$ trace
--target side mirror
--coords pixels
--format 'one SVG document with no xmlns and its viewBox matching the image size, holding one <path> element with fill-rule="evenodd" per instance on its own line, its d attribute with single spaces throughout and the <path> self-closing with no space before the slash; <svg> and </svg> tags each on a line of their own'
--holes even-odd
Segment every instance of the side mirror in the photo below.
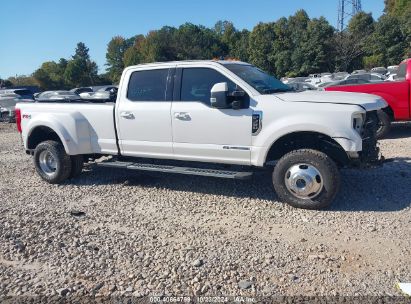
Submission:
<svg viewBox="0 0 411 304">
<path fill-rule="evenodd" d="M 221 83 L 217 83 L 212 87 L 211 92 L 211 96 L 210 101 L 213 108 L 223 109 L 230 108 L 228 101 L 227 95 L 228 91 L 228 85 L 225 81 Z"/>
</svg>

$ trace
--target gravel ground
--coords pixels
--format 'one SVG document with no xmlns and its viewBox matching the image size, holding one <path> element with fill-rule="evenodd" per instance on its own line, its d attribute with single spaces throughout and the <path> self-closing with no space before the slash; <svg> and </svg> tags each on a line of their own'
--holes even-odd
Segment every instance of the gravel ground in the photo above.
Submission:
<svg viewBox="0 0 411 304">
<path fill-rule="evenodd" d="M 382 141 L 381 146 L 384 156 L 396 159 L 377 170 L 344 170 L 341 192 L 331 209 L 324 211 L 297 210 L 278 202 L 271 185 L 269 172 L 261 172 L 251 181 L 236 181 L 152 173 L 148 174 L 88 166 L 80 177 L 61 185 L 48 185 L 37 176 L 30 157 L 24 153 L 14 125 L 0 124 L 0 297 L 18 295 L 80 296 L 123 295 L 202 295 L 209 296 L 314 295 L 372 296 L 401 295 L 394 285 L 398 282 L 411 282 L 411 124 L 399 124 L 395 126 L 390 138 Z"/>
</svg>

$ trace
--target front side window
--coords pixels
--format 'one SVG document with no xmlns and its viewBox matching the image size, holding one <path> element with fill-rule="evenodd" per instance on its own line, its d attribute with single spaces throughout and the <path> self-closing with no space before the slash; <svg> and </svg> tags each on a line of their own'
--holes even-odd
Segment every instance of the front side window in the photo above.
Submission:
<svg viewBox="0 0 411 304">
<path fill-rule="evenodd" d="M 219 72 L 213 69 L 207 68 L 185 68 L 182 72 L 181 97 L 181 101 L 199 101 L 205 104 L 210 105 L 211 90 L 216 83 L 227 82 L 229 91 L 230 93 L 236 89 L 236 85 L 225 76 Z"/>
<path fill-rule="evenodd" d="M 132 101 L 166 101 L 166 96 L 167 80 L 169 69 L 158 69 L 156 70 L 137 71 L 132 73 L 129 82 L 127 94 L 127 98 Z"/>
<path fill-rule="evenodd" d="M 242 79 L 250 85 L 260 93 L 263 94 L 270 94 L 280 92 L 284 92 L 291 91 L 292 89 L 274 77 L 264 72 L 255 66 L 242 64 L 236 64 L 230 63 L 228 64 L 224 64 L 225 67 Z"/>
</svg>

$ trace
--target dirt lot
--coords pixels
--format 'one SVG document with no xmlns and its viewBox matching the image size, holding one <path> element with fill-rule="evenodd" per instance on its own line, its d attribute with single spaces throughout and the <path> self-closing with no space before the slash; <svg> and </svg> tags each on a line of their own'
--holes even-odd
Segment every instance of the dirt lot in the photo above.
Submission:
<svg viewBox="0 0 411 304">
<path fill-rule="evenodd" d="M 233 181 L 208 178 L 159 174 L 142 174 L 88 166 L 79 178 L 58 186 L 45 184 L 35 173 L 31 158 L 24 153 L 14 125 L 0 124 L 0 297 L 16 295 L 120 295 L 127 294 L 138 296 L 158 294 L 173 295 L 243 295 L 247 296 L 272 295 L 400 295 L 395 286 L 396 282 L 411 282 L 411 124 L 399 124 L 395 126 L 390 138 L 382 141 L 381 146 L 384 156 L 396 159 L 379 169 L 364 171 L 344 170 L 341 192 L 333 207 L 326 211 L 297 210 L 278 202 L 271 185 L 269 172 L 261 172 L 251 181 Z"/>
</svg>

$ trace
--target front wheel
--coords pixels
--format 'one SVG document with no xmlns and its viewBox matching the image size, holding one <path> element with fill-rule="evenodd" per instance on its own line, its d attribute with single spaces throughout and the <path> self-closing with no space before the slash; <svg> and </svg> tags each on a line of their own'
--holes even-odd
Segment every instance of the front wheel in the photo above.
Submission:
<svg viewBox="0 0 411 304">
<path fill-rule="evenodd" d="M 62 182 L 70 176 L 72 163 L 71 162 L 70 156 L 66 153 L 62 144 L 58 142 L 49 140 L 41 143 L 35 148 L 34 155 L 34 162 L 36 170 L 42 179 L 52 184 L 57 184 Z"/>
<path fill-rule="evenodd" d="M 274 187 L 277 194 L 281 200 L 296 208 L 311 209 L 322 209 L 328 207 L 335 198 L 340 186 L 340 174 L 336 163 L 327 155 L 319 151 L 308 149 L 294 150 L 285 155 L 279 160 L 274 169 L 272 178 Z"/>
<path fill-rule="evenodd" d="M 390 131 L 391 127 L 391 123 L 392 123 L 391 119 L 388 114 L 384 111 L 382 110 L 380 110 L 376 113 L 378 113 L 378 117 L 380 122 L 376 133 L 377 139 L 381 139 L 386 137 Z"/>
</svg>

